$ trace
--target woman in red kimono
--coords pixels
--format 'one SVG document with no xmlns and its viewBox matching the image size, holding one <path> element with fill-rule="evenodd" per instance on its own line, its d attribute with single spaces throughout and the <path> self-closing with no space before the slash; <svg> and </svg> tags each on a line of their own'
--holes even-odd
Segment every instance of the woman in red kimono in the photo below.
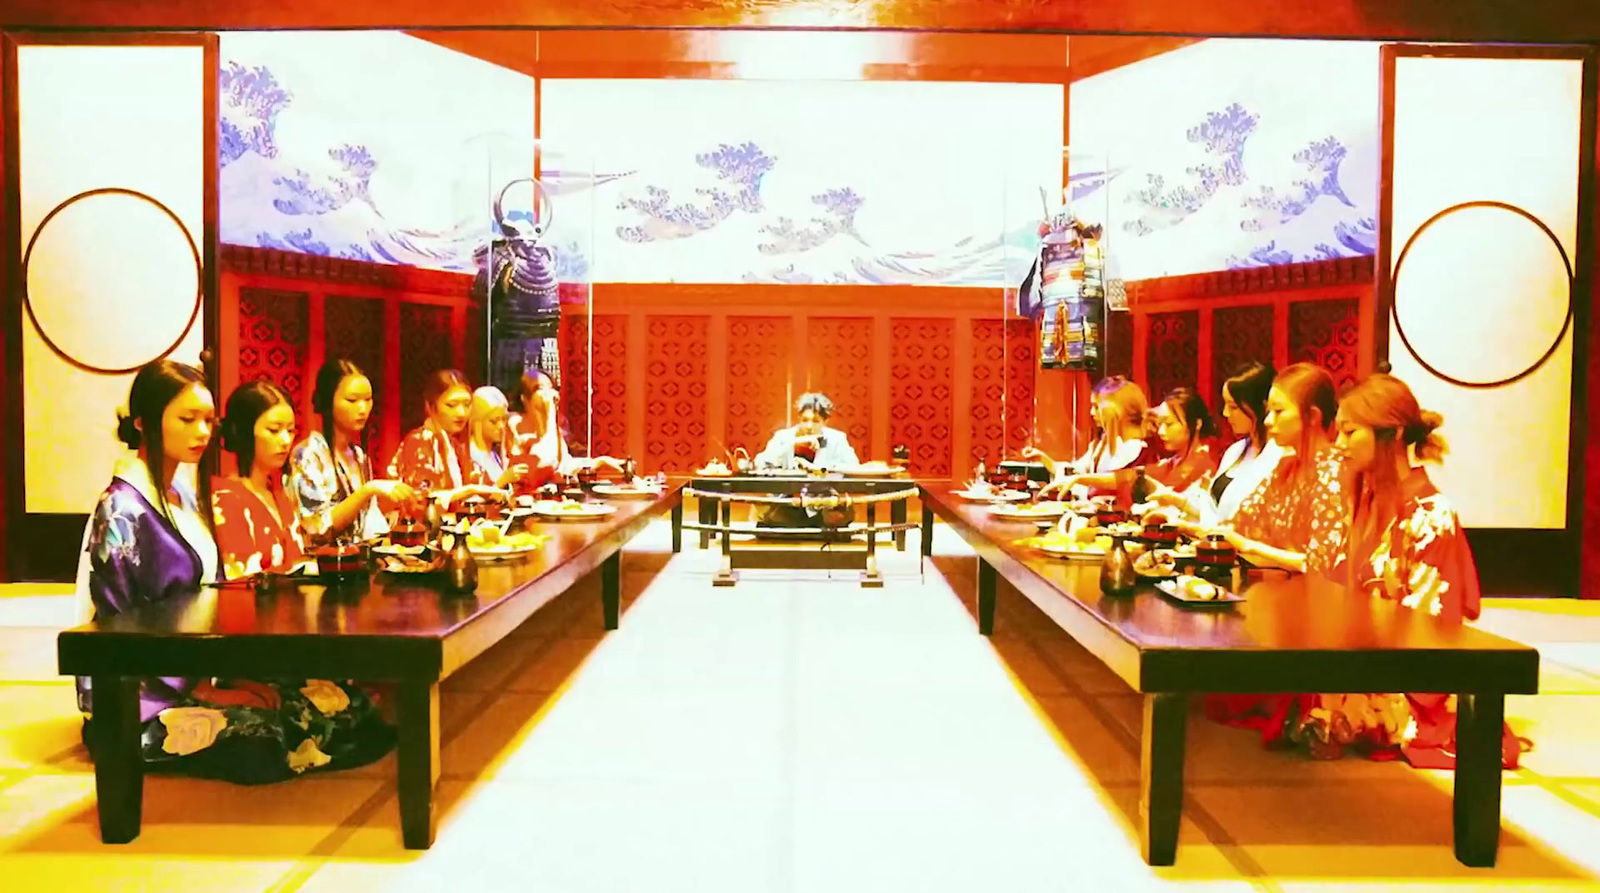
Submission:
<svg viewBox="0 0 1600 893">
<path fill-rule="evenodd" d="M 273 382 L 257 381 L 239 386 L 228 399 L 220 429 L 223 448 L 237 457 L 237 473 L 215 480 L 212 496 L 216 533 L 225 578 L 232 579 L 262 572 L 285 572 L 302 558 L 303 543 L 298 513 L 284 487 L 283 475 L 296 434 L 295 414 L 289 394 Z"/>
<path fill-rule="evenodd" d="M 1165 400 L 1151 413 L 1166 458 L 1102 474 L 1069 475 L 1052 486 L 1065 490 L 1077 485 L 1103 491 L 1114 488 L 1120 492 L 1131 484 L 1137 472 L 1142 470 L 1156 488 L 1150 500 L 1160 502 L 1181 502 L 1179 495 L 1196 485 L 1205 486 L 1216 469 L 1216 455 L 1209 442 L 1215 436 L 1215 428 L 1205 401 L 1192 389 L 1180 387 L 1170 392 Z M 1147 450 L 1144 458 L 1149 459 L 1151 454 Z"/>
<path fill-rule="evenodd" d="M 1329 572 L 1345 551 L 1347 515 L 1341 482 L 1342 461 L 1330 433 L 1338 408 L 1333 381 L 1326 371 L 1312 364 L 1301 363 L 1289 366 L 1275 377 L 1267 399 L 1267 434 L 1285 453 L 1276 467 L 1241 504 L 1230 525 L 1217 528 L 1236 548 L 1240 556 L 1255 566 L 1280 569 L 1294 573 Z M 1214 722 L 1260 730 L 1266 747 L 1281 744 L 1312 696 L 1285 693 L 1281 695 L 1213 695 L 1206 698 L 1206 713 Z"/>
<path fill-rule="evenodd" d="M 1350 545 L 1333 576 L 1376 597 L 1396 601 L 1408 609 L 1426 612 L 1454 624 L 1477 619 L 1480 611 L 1479 580 L 1473 556 L 1454 509 L 1417 462 L 1440 462 L 1447 448 L 1437 431 L 1443 417 L 1421 409 L 1409 386 L 1393 376 L 1376 373 L 1342 398 L 1337 418 L 1338 442 L 1344 453 L 1345 484 L 1350 510 Z M 1430 694 L 1327 694 L 1312 696 L 1292 736 L 1321 756 L 1333 758 L 1350 746 L 1380 760 L 1402 756 L 1418 768 L 1454 768 L 1456 714 L 1454 695 Z M 1523 743 L 1506 727 L 1503 737 L 1503 765 L 1515 769 Z"/>
<path fill-rule="evenodd" d="M 423 394 L 427 415 L 426 421 L 403 438 L 387 469 L 387 476 L 404 482 L 419 493 L 425 493 L 446 504 L 459 497 L 477 493 L 485 495 L 503 494 L 471 458 L 468 431 L 469 410 L 472 399 L 472 390 L 465 376 L 457 370 L 441 370 L 430 375 L 424 386 Z"/>
</svg>

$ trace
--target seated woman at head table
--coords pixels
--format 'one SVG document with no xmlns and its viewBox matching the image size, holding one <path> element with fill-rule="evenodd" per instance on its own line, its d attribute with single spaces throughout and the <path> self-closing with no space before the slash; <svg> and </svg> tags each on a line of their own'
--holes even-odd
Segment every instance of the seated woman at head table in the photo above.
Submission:
<svg viewBox="0 0 1600 893">
<path fill-rule="evenodd" d="M 1229 522 L 1243 501 L 1277 465 L 1283 454 L 1283 448 L 1267 435 L 1267 400 L 1276 374 L 1270 366 L 1255 362 L 1243 364 L 1224 384 L 1222 414 L 1235 441 L 1224 451 L 1216 471 L 1198 488 L 1191 488 L 1173 498 L 1162 496 L 1160 514 L 1174 521 L 1196 523 L 1203 528 Z"/>
<path fill-rule="evenodd" d="M 752 460 L 758 469 L 778 469 L 804 472 L 856 467 L 860 464 L 845 432 L 828 426 L 827 422 L 834 410 L 834 404 L 824 393 L 803 393 L 796 403 L 797 424 L 776 431 L 763 450 Z M 817 511 L 795 506 L 763 505 L 757 515 L 757 525 L 785 527 L 847 526 L 853 517 L 853 511 L 844 509 Z"/>
<path fill-rule="evenodd" d="M 531 370 L 524 373 L 518 385 L 518 402 L 522 411 L 509 413 L 508 421 L 517 453 L 533 458 L 539 465 L 552 468 L 557 477 L 569 477 L 581 471 L 598 471 L 607 470 L 623 475 L 625 463 L 611 456 L 589 457 L 574 456 L 569 448 L 560 413 L 560 393 L 551 378 L 541 370 Z"/>
<path fill-rule="evenodd" d="M 503 499 L 507 496 L 472 460 L 468 444 L 468 413 L 472 398 L 472 390 L 464 374 L 456 370 L 440 370 L 431 374 L 425 382 L 422 396 L 427 416 L 423 424 L 410 432 L 403 438 L 388 467 L 387 474 L 446 507 L 461 498 L 474 495 Z"/>
<path fill-rule="evenodd" d="M 225 579 L 236 579 L 264 572 L 285 573 L 302 559 L 304 544 L 299 516 L 282 481 L 295 435 L 295 416 L 291 398 L 280 386 L 266 380 L 242 384 L 230 395 L 219 429 L 222 448 L 236 456 L 237 472 L 214 480 L 212 499 L 216 535 Z"/>
<path fill-rule="evenodd" d="M 1432 482 L 1421 463 L 1441 461 L 1447 446 L 1437 431 L 1443 420 L 1438 414 L 1421 409 L 1409 387 L 1393 376 L 1375 373 L 1341 398 L 1336 421 L 1350 520 L 1348 548 L 1339 556 L 1330 576 L 1382 599 L 1459 624 L 1479 617 L 1481 592 L 1474 559 L 1453 507 Z M 1272 722 L 1282 715 L 1281 726 L 1263 731 L 1286 737 L 1322 760 L 1338 758 L 1348 747 L 1378 760 L 1402 757 L 1418 768 L 1454 769 L 1456 715 L 1454 695 L 1426 693 L 1287 694 L 1239 719 Z M 1502 735 L 1502 764 L 1514 769 L 1526 743 L 1505 726 Z"/>
<path fill-rule="evenodd" d="M 522 455 L 517 450 L 508 422 L 508 402 L 503 392 L 491 385 L 474 390 L 468 416 L 469 451 L 472 461 L 485 478 L 500 488 L 536 489 L 554 478 L 555 468 L 538 463 L 535 457 Z"/>
<path fill-rule="evenodd" d="M 319 370 L 314 383 L 312 409 L 321 419 L 321 429 L 312 430 L 291 452 L 285 488 L 294 499 L 306 545 L 321 544 L 342 536 L 363 541 L 388 532 L 389 517 L 415 504 L 416 494 L 408 484 L 397 480 L 375 478 L 366 444 L 366 430 L 373 406 L 373 392 L 369 378 L 349 359 L 329 358 Z"/>
<path fill-rule="evenodd" d="M 211 513 L 200 508 L 211 498 L 209 478 L 199 475 L 194 493 L 178 470 L 204 460 L 212 438 L 215 404 L 199 369 L 162 359 L 142 367 L 133 380 L 126 413 L 119 413 L 118 437 L 138 454 L 121 462 L 91 517 L 78 575 L 78 598 L 88 619 L 110 617 L 169 599 L 216 599 L 220 560 Z M 379 759 L 392 745 L 395 736 L 360 689 L 329 680 L 256 681 L 163 677 L 140 681 L 141 752 L 148 771 L 175 772 L 250 784 L 276 782 L 311 771 L 355 767 Z M 89 678 L 78 678 L 79 709 L 85 714 L 84 739 L 93 756 L 98 736 L 93 733 L 93 694 Z"/>
<path fill-rule="evenodd" d="M 1204 400 L 1192 389 L 1179 387 L 1173 390 L 1151 414 L 1167 457 L 1158 461 L 1099 474 L 1069 474 L 1042 488 L 1041 498 L 1064 494 L 1079 486 L 1099 491 L 1129 487 L 1138 471 L 1143 471 L 1153 490 L 1145 498 L 1147 502 L 1158 504 L 1181 503 L 1191 491 L 1203 488 L 1216 468 L 1215 454 L 1209 442 L 1216 431 Z"/>
<path fill-rule="evenodd" d="M 1025 459 L 1041 461 L 1056 482 L 1071 474 L 1102 474 L 1153 463 L 1158 457 L 1148 443 L 1147 430 L 1148 401 L 1144 391 L 1139 385 L 1121 376 L 1111 376 L 1098 382 L 1091 393 L 1091 416 L 1098 432 L 1083 455 L 1069 463 L 1061 464 L 1033 446 L 1025 447 L 1020 453 Z M 1081 485 L 1069 491 L 1078 496 L 1092 496 L 1100 492 Z"/>
</svg>

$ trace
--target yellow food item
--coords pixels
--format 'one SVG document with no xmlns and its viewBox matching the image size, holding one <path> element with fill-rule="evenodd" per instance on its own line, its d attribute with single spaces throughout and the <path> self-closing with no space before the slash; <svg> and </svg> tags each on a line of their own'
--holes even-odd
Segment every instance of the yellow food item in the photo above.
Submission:
<svg viewBox="0 0 1600 893">
<path fill-rule="evenodd" d="M 1072 538 L 1075 542 L 1083 544 L 1088 544 L 1096 542 L 1098 538 L 1098 532 L 1096 528 L 1086 526 L 1075 528 L 1072 534 Z"/>
</svg>

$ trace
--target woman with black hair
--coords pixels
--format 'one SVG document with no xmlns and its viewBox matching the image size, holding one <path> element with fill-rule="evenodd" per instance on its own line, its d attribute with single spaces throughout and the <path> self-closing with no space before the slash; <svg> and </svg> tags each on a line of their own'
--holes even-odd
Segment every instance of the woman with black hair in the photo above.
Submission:
<svg viewBox="0 0 1600 893">
<path fill-rule="evenodd" d="M 309 542 L 322 543 L 344 534 L 361 540 L 381 535 L 389 529 L 383 513 L 413 504 L 417 496 L 409 485 L 396 480 L 374 480 L 371 462 L 366 450 L 366 426 L 374 404 L 371 382 L 360 368 L 349 359 L 331 358 L 324 363 L 316 376 L 312 409 L 321 417 L 322 429 L 312 431 L 290 454 L 287 489 L 295 499 L 304 534 Z"/>
<path fill-rule="evenodd" d="M 302 559 L 303 545 L 300 521 L 282 481 L 297 428 L 291 397 L 279 386 L 266 380 L 243 384 L 230 395 L 220 428 L 222 447 L 237 457 L 237 472 L 214 482 L 212 505 L 224 576 L 231 579 L 264 572 L 285 572 Z"/>
<path fill-rule="evenodd" d="M 1276 374 L 1272 366 L 1258 362 L 1248 362 L 1238 367 L 1222 388 L 1222 417 L 1234 441 L 1223 453 L 1214 473 L 1201 480 L 1202 485 L 1160 499 L 1167 507 L 1162 513 L 1206 527 L 1226 522 L 1233 518 L 1240 505 L 1277 466 L 1285 451 L 1267 435 L 1267 402 Z"/>
<path fill-rule="evenodd" d="M 118 436 L 137 456 L 122 461 L 92 516 L 79 571 L 79 589 L 91 619 L 106 619 L 155 603 L 177 600 L 200 604 L 216 592 L 205 588 L 218 582 L 219 557 L 211 513 L 200 509 L 210 501 L 208 477 L 198 476 L 199 494 L 190 492 L 178 470 L 202 462 L 211 442 L 216 407 L 199 369 L 162 359 L 144 366 L 134 378 L 126 411 L 119 414 Z M 147 768 L 255 784 L 284 780 L 308 771 L 362 765 L 381 757 L 393 744 L 393 733 L 361 690 L 326 680 L 253 681 L 165 677 L 141 679 L 139 692 L 140 750 Z M 99 745 L 93 730 L 93 692 L 87 678 L 78 678 L 78 705 L 85 716 L 84 739 L 93 756 Z"/>
</svg>

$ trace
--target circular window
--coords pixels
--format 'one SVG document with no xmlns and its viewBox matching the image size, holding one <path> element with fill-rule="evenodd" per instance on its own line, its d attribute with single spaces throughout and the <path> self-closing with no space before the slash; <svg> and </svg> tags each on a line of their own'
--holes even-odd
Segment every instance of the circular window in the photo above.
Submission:
<svg viewBox="0 0 1600 893">
<path fill-rule="evenodd" d="M 43 343 L 66 362 L 89 372 L 124 375 L 173 352 L 187 337 L 202 309 L 202 256 L 191 234 L 174 212 L 151 196 L 129 189 L 105 188 L 78 193 L 55 207 L 39 223 L 26 247 L 22 269 L 24 308 Z"/>
<path fill-rule="evenodd" d="M 1409 354 L 1431 374 L 1463 388 L 1493 388 L 1510 384 L 1536 372 L 1555 353 L 1571 324 L 1572 265 L 1558 238 L 1540 219 L 1520 207 L 1500 202 L 1478 201 L 1455 205 L 1430 217 L 1412 234 L 1400 252 L 1393 274 L 1391 312 L 1395 330 Z M 1513 295 L 1512 309 L 1487 313 L 1475 312 L 1484 295 L 1500 300 Z"/>
</svg>

